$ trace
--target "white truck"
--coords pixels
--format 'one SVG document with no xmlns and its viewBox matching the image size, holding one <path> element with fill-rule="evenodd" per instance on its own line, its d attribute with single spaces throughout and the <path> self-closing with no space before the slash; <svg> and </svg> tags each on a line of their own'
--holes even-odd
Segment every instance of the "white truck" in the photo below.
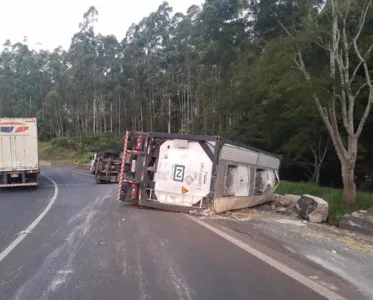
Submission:
<svg viewBox="0 0 373 300">
<path fill-rule="evenodd" d="M 37 122 L 36 118 L 0 118 L 0 188 L 8 187 L 31 186 L 35 187 L 39 185 L 39 179 L 40 175 L 38 151 L 38 141 Z"/>
<path fill-rule="evenodd" d="M 281 157 L 247 145 L 239 145 L 220 136 L 210 136 L 148 132 L 127 132 L 125 136 L 121 170 L 119 177 L 117 200 L 132 202 L 141 206 L 188 212 L 209 209 L 217 213 L 238 209 L 255 206 L 272 200 L 276 189 L 279 183 L 279 170 Z"/>
</svg>

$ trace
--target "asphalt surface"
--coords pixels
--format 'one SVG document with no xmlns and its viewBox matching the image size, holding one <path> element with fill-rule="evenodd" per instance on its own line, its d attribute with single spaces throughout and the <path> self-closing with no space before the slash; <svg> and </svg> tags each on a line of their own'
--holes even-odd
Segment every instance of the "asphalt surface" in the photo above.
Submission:
<svg viewBox="0 0 373 300">
<path fill-rule="evenodd" d="M 0 252 L 14 240 L 20 231 L 24 230 L 41 212 L 45 207 L 52 196 L 54 192 L 54 186 L 47 178 L 41 177 L 40 187 L 38 188 L 29 187 L 13 189 L 14 188 L 0 188 Z"/>
<path fill-rule="evenodd" d="M 115 201 L 116 185 L 96 185 L 92 177 L 66 171 L 51 169 L 43 169 L 43 173 L 58 183 L 58 195 L 50 210 L 30 234 L 0 262 L 0 299 L 136 299 L 280 299 L 325 299 L 318 294 L 193 221 L 185 215 L 154 210 L 142 209 Z M 55 191 L 51 182 L 44 178 L 38 190 L 0 190 L 0 252 L 43 211 Z"/>
</svg>

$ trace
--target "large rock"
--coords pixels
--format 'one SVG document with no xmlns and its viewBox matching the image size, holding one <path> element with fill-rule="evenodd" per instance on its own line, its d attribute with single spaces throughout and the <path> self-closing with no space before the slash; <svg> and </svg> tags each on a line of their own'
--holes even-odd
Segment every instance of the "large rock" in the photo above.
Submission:
<svg viewBox="0 0 373 300">
<path fill-rule="evenodd" d="M 366 213 L 366 219 L 373 223 L 373 207 L 372 207 L 368 208 L 368 209 Z"/>
<path fill-rule="evenodd" d="M 296 205 L 298 201 L 301 197 L 300 195 L 286 194 L 284 196 L 287 200 L 291 202 L 291 206 L 296 206 Z"/>
<path fill-rule="evenodd" d="M 373 217 L 373 207 L 371 207 L 367 209 L 366 214 L 368 216 L 369 216 Z"/>
<path fill-rule="evenodd" d="M 284 194 L 286 195 L 276 195 L 274 198 L 275 202 L 283 207 L 294 207 L 301 196 L 289 194 Z"/>
<path fill-rule="evenodd" d="M 280 206 L 276 208 L 276 211 L 279 212 L 287 212 L 287 211 L 286 207 L 282 207 Z"/>
<path fill-rule="evenodd" d="M 306 194 L 307 195 L 302 195 L 298 200 L 296 206 L 298 212 L 303 218 L 307 219 L 312 222 L 316 223 L 320 223 L 327 220 L 328 216 L 328 203 L 324 200 L 318 197 Z"/>
<path fill-rule="evenodd" d="M 373 207 L 365 211 L 366 210 L 361 210 L 353 212 L 351 215 L 347 215 L 339 224 L 339 228 L 355 231 L 360 233 L 365 234 L 373 235 Z"/>
</svg>

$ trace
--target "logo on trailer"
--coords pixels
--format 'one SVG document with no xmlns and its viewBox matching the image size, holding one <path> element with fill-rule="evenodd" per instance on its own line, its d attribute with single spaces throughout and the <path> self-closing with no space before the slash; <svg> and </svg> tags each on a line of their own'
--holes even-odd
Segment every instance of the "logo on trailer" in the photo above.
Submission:
<svg viewBox="0 0 373 300">
<path fill-rule="evenodd" d="M 174 170 L 173 179 L 174 181 L 183 182 L 184 178 L 184 176 L 185 166 L 181 165 L 176 165 L 174 166 Z"/>
<path fill-rule="evenodd" d="M 3 133 L 21 133 L 26 131 L 29 130 L 29 126 L 26 124 L 22 122 L 4 122 L 0 123 L 0 132 Z"/>
</svg>

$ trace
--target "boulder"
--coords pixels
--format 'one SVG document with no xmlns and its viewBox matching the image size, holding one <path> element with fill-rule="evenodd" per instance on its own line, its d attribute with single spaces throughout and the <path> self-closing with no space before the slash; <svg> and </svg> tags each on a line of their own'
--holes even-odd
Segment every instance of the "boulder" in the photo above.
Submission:
<svg viewBox="0 0 373 300">
<path fill-rule="evenodd" d="M 279 207 L 276 208 L 276 211 L 279 212 L 287 212 L 287 209 L 284 207 L 279 206 Z"/>
<path fill-rule="evenodd" d="M 276 195 L 276 197 L 274 199 L 276 203 L 276 204 L 280 205 L 284 207 L 294 207 L 301 196 L 295 195 L 287 194 L 285 195 Z"/>
<path fill-rule="evenodd" d="M 373 207 L 370 207 L 366 212 L 366 218 L 369 222 L 373 223 Z"/>
<path fill-rule="evenodd" d="M 290 200 L 284 196 L 284 197 L 281 198 L 278 203 L 284 208 L 292 206 L 293 203 L 290 201 L 292 200 Z"/>
<path fill-rule="evenodd" d="M 299 215 L 306 219 L 307 219 L 312 222 L 319 223 L 320 223 L 327 220 L 328 216 L 328 203 L 324 200 L 318 197 L 306 194 L 307 195 L 302 195 L 298 200 L 296 206 Z"/>
<path fill-rule="evenodd" d="M 352 212 L 351 216 L 355 217 L 356 218 L 365 218 L 366 214 L 366 211 L 362 210 L 358 210 L 360 211 L 356 211 Z"/>
<path fill-rule="evenodd" d="M 294 207 L 297 203 L 297 202 L 301 197 L 300 195 L 286 194 L 285 194 L 284 198 L 285 197 L 289 200 L 294 204 Z"/>
<path fill-rule="evenodd" d="M 373 207 L 371 207 L 367 209 L 366 214 L 368 216 L 372 216 L 373 218 Z"/>
<path fill-rule="evenodd" d="M 343 229 L 346 229 L 358 232 L 364 234 L 366 234 L 373 235 L 373 208 L 369 208 L 368 210 L 361 210 L 353 212 L 351 215 L 345 216 L 344 220 L 343 220 L 339 223 L 339 227 Z"/>
</svg>

